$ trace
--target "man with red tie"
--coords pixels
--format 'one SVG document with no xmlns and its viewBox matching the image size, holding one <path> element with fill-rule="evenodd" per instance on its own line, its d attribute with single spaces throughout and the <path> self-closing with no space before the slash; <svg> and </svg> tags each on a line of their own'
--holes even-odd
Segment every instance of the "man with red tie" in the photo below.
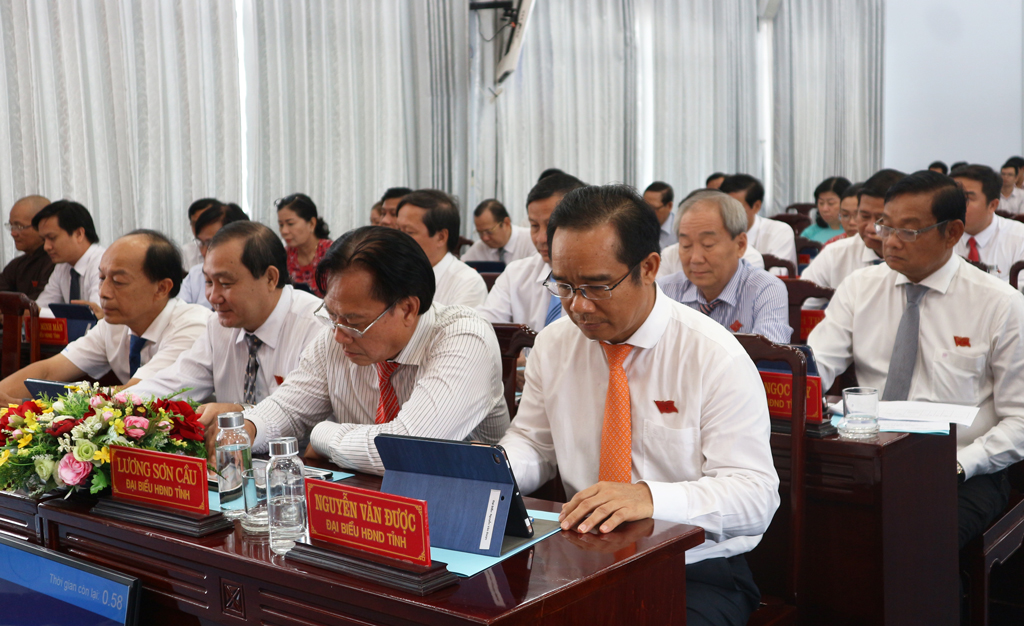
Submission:
<svg viewBox="0 0 1024 626">
<path fill-rule="evenodd" d="M 469 308 L 434 303 L 434 272 L 424 250 L 407 234 L 386 227 L 368 226 L 348 232 L 334 243 L 317 266 L 316 282 L 325 295 L 322 309 L 316 313 L 327 328 L 305 350 L 298 368 L 292 371 L 274 393 L 244 413 L 255 453 L 266 451 L 268 440 L 280 436 L 310 437 L 307 455 L 327 458 L 339 466 L 377 474 L 384 473 L 373 437 L 383 433 L 455 440 L 471 439 L 491 443 L 498 441 L 509 425 L 509 416 L 503 393 L 500 351 L 491 325 Z"/>
<path fill-rule="evenodd" d="M 950 175 L 963 190 L 967 201 L 964 233 L 954 248 L 954 252 L 972 262 L 979 262 L 988 266 L 988 272 L 1006 282 L 1010 281 L 1010 269 L 1015 262 L 1024 260 L 1024 224 L 994 214 L 998 210 L 1001 179 L 990 167 L 983 165 L 968 165 L 957 168 Z"/>
<path fill-rule="evenodd" d="M 567 316 L 549 325 L 538 336 L 526 370 L 526 382 L 517 418 L 502 440 L 523 493 L 529 493 L 560 472 L 569 500 L 560 515 L 563 530 L 607 533 L 623 522 L 651 518 L 698 525 L 706 530 L 705 543 L 687 552 L 687 624 L 745 624 L 760 597 L 743 555 L 757 545 L 779 504 L 778 481 L 769 445 L 770 424 L 765 393 L 755 366 L 729 331 L 701 313 L 668 298 L 655 282 L 659 264 L 659 223 L 633 188 L 612 185 L 583 187 L 566 194 L 547 224 L 552 273 L 546 287 L 561 300 Z"/>
</svg>

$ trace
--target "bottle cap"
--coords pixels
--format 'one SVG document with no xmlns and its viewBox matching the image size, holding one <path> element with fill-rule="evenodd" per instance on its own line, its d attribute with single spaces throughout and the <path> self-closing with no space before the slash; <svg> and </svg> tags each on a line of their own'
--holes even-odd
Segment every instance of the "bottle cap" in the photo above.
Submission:
<svg viewBox="0 0 1024 626">
<path fill-rule="evenodd" d="M 220 429 L 229 428 L 236 428 L 244 425 L 244 415 L 240 412 L 227 412 L 218 415 L 218 425 Z"/>
<path fill-rule="evenodd" d="M 297 454 L 298 450 L 297 441 L 295 437 L 282 437 L 269 440 L 269 452 L 270 456 L 284 456 Z"/>
</svg>

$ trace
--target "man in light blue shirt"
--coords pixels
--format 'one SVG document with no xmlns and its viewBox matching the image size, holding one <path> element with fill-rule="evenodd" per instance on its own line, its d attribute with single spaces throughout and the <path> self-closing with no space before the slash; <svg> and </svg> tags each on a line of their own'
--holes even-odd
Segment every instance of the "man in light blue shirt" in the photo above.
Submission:
<svg viewBox="0 0 1024 626">
<path fill-rule="evenodd" d="M 657 281 L 667 296 L 704 313 L 734 333 L 760 334 L 777 343 L 789 343 L 792 332 L 788 322 L 788 300 L 786 287 L 780 279 L 763 270 L 755 268 L 742 258 L 747 246 L 746 215 L 740 202 L 723 193 L 709 190 L 695 194 L 680 206 L 678 226 L 679 253 L 683 271 L 662 278 Z"/>
</svg>

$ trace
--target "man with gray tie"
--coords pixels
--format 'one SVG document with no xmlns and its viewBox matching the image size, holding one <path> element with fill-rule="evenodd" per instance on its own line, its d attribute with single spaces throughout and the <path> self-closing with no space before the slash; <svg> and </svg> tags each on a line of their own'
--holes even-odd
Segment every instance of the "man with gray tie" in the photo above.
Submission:
<svg viewBox="0 0 1024 626">
<path fill-rule="evenodd" d="M 861 384 L 879 389 L 883 401 L 909 400 L 950 403 L 981 407 L 970 427 L 957 429 L 957 479 L 959 483 L 959 544 L 961 548 L 980 533 L 1004 510 L 1010 493 L 1005 468 L 1024 458 L 1024 381 L 1018 373 L 1024 368 L 1024 299 L 1005 282 L 978 270 L 953 252 L 964 231 L 966 204 L 964 193 L 953 180 L 934 171 L 921 171 L 903 178 L 886 192 L 882 216 L 875 227 L 886 263 L 855 271 L 840 284 L 822 320 L 807 340 L 814 352 L 825 389 L 852 363 Z"/>
</svg>

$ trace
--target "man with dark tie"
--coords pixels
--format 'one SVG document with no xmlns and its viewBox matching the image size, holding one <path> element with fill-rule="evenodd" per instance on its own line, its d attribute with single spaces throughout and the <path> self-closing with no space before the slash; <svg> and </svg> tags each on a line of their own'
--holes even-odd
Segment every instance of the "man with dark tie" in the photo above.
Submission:
<svg viewBox="0 0 1024 626">
<path fill-rule="evenodd" d="M 137 230 L 120 238 L 103 253 L 98 270 L 100 303 L 105 317 L 84 336 L 68 345 L 59 355 L 31 364 L 0 381 L 0 402 L 16 402 L 29 395 L 23 382 L 28 378 L 62 381 L 78 381 L 88 376 L 97 379 L 112 371 L 124 386 L 129 386 L 154 375 L 174 362 L 180 353 L 189 348 L 205 327 L 210 311 L 198 305 L 187 304 L 176 298 L 181 282 L 181 256 L 176 246 L 162 234 L 149 230 Z"/>
<path fill-rule="evenodd" d="M 88 304 L 99 319 L 103 317 L 103 311 L 99 304 L 99 284 L 98 267 L 105 248 L 99 245 L 99 239 L 91 216 L 86 208 L 80 204 L 69 200 L 61 200 L 50 204 L 39 211 L 32 219 L 32 224 L 43 240 L 43 247 L 55 266 L 43 291 L 36 300 L 44 317 L 53 317 L 47 306 L 54 303 Z"/>
<path fill-rule="evenodd" d="M 743 555 L 757 545 L 779 504 L 778 481 L 769 444 L 770 422 L 764 388 L 754 364 L 730 332 L 703 314 L 666 297 L 655 281 L 659 263 L 659 222 L 633 188 L 611 185 L 587 187 L 568 192 L 553 213 L 547 227 L 552 275 L 546 286 L 561 300 L 569 318 L 556 321 L 539 334 L 526 366 L 526 383 L 517 417 L 502 441 L 522 491 L 528 494 L 552 478 L 557 468 L 570 501 L 563 506 L 560 519 L 564 531 L 608 533 L 623 522 L 651 518 L 703 526 L 706 542 L 686 553 L 687 624 L 744 625 L 761 598 Z"/>
<path fill-rule="evenodd" d="M 480 238 L 460 257 L 463 262 L 478 261 L 500 262 L 508 265 L 514 261 L 534 255 L 535 251 L 528 229 L 512 225 L 510 216 L 502 203 L 495 199 L 488 199 L 480 203 L 473 212 L 474 225 Z"/>
<path fill-rule="evenodd" d="M 814 351 L 825 389 L 852 363 L 860 384 L 879 389 L 883 401 L 911 400 L 950 403 L 981 407 L 971 426 L 957 429 L 957 465 L 948 472 L 959 481 L 959 542 L 961 547 L 984 530 L 1006 505 L 1009 491 L 1005 468 L 1024 458 L 1024 381 L 1019 374 L 1024 367 L 1024 299 L 1005 282 L 978 270 L 953 251 L 963 234 L 966 205 L 964 193 L 953 180 L 933 171 L 919 171 L 895 183 L 885 195 L 883 213 L 876 230 L 882 243 L 885 263 L 852 273 L 838 288 L 821 323 L 811 332 L 808 343 Z"/>
<path fill-rule="evenodd" d="M 17 250 L 24 253 L 10 261 L 0 274 L 0 291 L 19 292 L 26 294 L 30 298 L 35 299 L 41 294 L 54 268 L 53 262 L 45 251 L 42 238 L 32 225 L 32 217 L 50 203 L 45 197 L 35 195 L 22 198 L 15 202 L 11 209 L 7 225 Z"/>
</svg>

